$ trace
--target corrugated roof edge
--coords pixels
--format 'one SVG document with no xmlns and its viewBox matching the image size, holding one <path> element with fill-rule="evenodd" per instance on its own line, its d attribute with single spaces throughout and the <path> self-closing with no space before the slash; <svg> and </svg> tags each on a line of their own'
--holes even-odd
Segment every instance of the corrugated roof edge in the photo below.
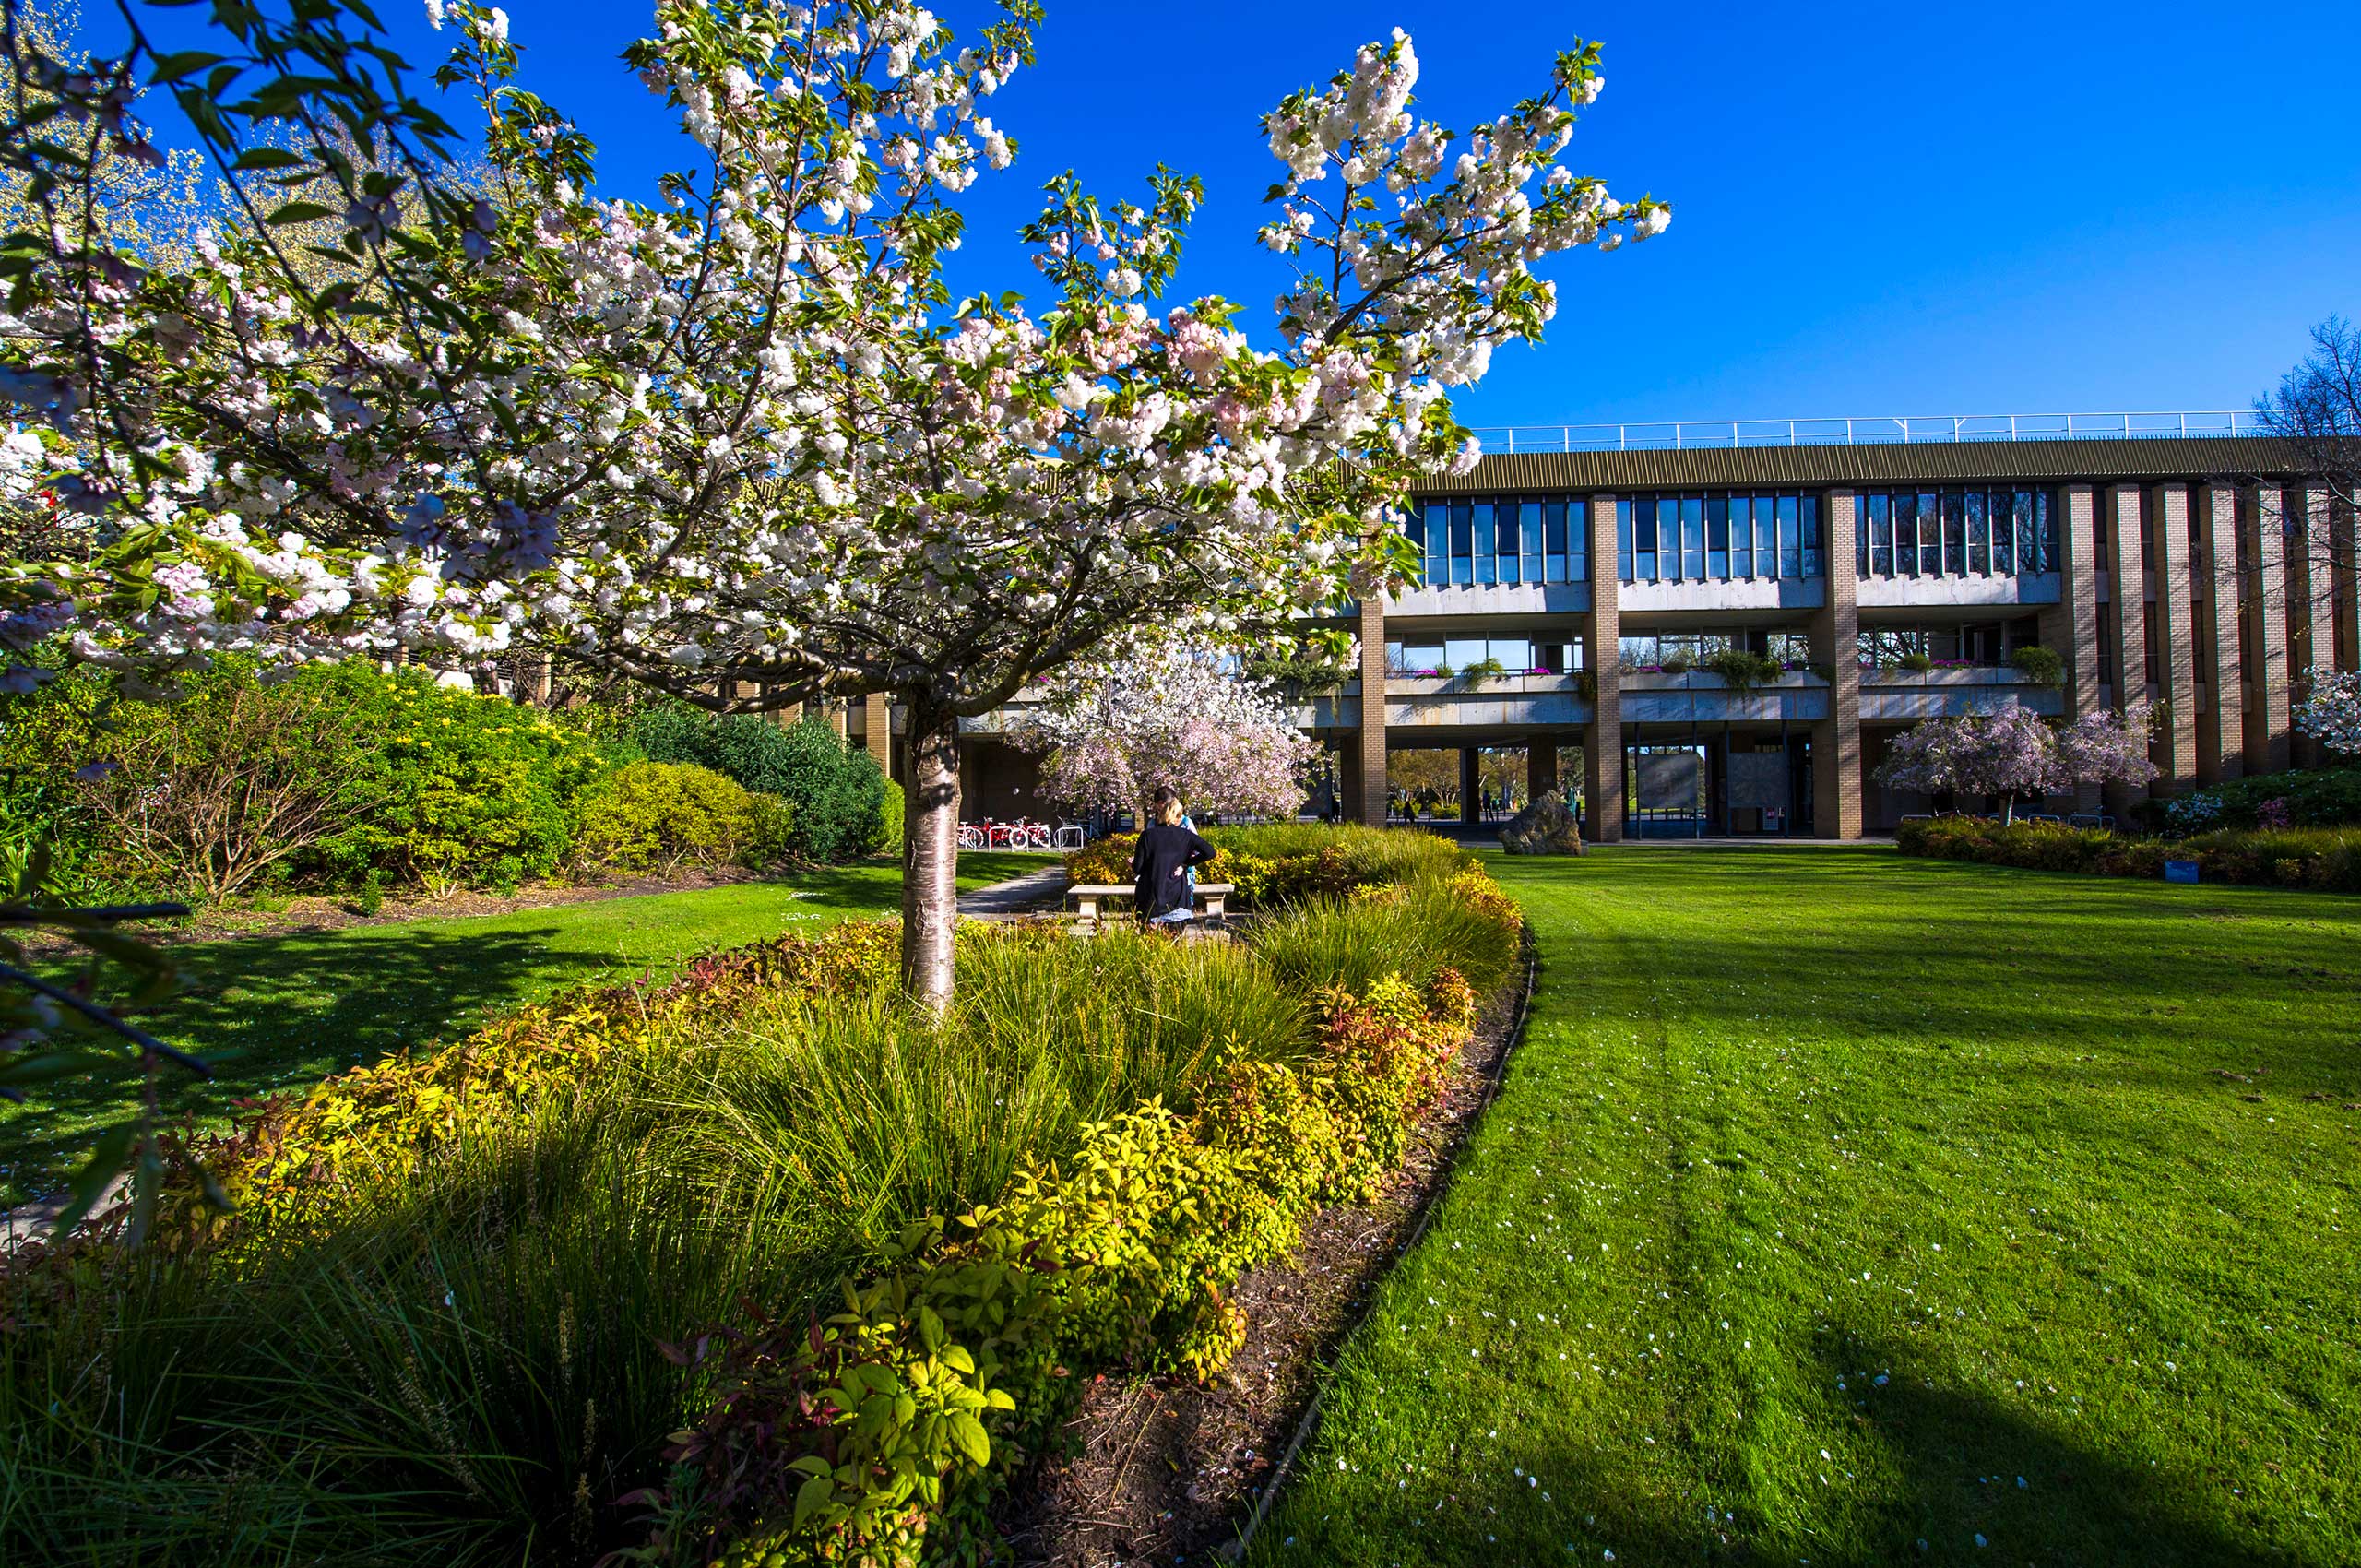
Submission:
<svg viewBox="0 0 2361 1568">
<path fill-rule="evenodd" d="M 1686 486 L 1836 485 L 1915 481 L 2185 480 L 2296 477 L 2303 472 L 2294 444 L 2269 437 L 2159 437 L 1998 442 L 1945 442 L 1500 454 L 1483 456 L 1470 475 L 1420 482 L 1413 493 L 1422 496 L 1532 491 L 1620 492 Z"/>
</svg>

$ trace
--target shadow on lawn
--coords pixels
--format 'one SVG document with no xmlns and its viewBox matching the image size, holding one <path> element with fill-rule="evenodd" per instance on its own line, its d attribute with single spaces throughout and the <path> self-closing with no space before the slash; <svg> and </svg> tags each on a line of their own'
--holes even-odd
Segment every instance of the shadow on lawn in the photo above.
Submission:
<svg viewBox="0 0 2361 1568">
<path fill-rule="evenodd" d="M 1869 1568 L 1901 1563 L 2034 1564 L 2057 1568 L 2136 1563 L 2147 1568 L 2294 1565 L 2309 1560 L 2289 1547 L 2239 1532 L 2204 1506 L 2209 1493 L 2228 1503 L 2225 1481 L 2150 1468 L 2095 1450 L 2026 1413 L 1955 1387 L 1927 1387 L 1898 1346 L 1850 1344 L 1845 1360 L 1892 1372 L 1854 1419 L 1895 1480 L 1882 1496 L 1819 1482 L 1838 1465 L 1800 1447 L 1790 1454 L 1673 1444 L 1672 1458 L 1689 1472 L 1681 1482 L 1635 1469 L 1634 1433 L 1565 1431 L 1567 1442 L 1489 1449 L 1485 1463 L 1501 1479 L 1489 1496 L 1462 1488 L 1442 1511 L 1431 1494 L 1356 1487 L 1335 1497 L 1338 1512 L 1317 1519 L 1302 1495 L 1255 1544 L 1254 1563 L 1614 1562 L 1619 1568 L 1673 1564 L 1810 1564 L 1814 1568 Z M 1519 1479 L 1528 1475 L 1555 1494 L 1552 1505 Z M 1484 1545 L 1454 1532 L 1479 1519 Z M 1844 1369 L 1823 1359 L 1824 1387 Z"/>
<path fill-rule="evenodd" d="M 343 932 L 194 944 L 173 950 L 184 974 L 182 992 L 139 1017 L 144 1027 L 208 1062 L 216 1074 L 210 1083 L 174 1074 L 160 1078 L 160 1102 L 168 1117 L 228 1115 L 236 1099 L 300 1087 L 393 1050 L 448 1037 L 487 1011 L 615 967 L 611 957 L 554 947 L 555 927 L 485 932 L 421 926 L 374 928 L 362 942 Z M 0 1174 L 0 1203 L 53 1189 L 66 1179 L 80 1129 L 116 1117 L 124 1104 L 124 1085 L 76 1079 L 53 1085 L 25 1106 L 0 1112 L 0 1139 L 10 1163 Z"/>
</svg>

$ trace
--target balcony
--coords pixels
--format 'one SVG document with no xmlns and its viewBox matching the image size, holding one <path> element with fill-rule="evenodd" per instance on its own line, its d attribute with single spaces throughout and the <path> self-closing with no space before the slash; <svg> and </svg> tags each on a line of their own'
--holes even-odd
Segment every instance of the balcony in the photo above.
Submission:
<svg viewBox="0 0 2361 1568">
<path fill-rule="evenodd" d="M 1636 669 L 1624 672 L 1619 683 L 1622 723 L 1813 722 L 1829 717 L 1830 687 L 1826 678 L 1807 671 L 1789 671 L 1774 680 L 1739 691 L 1722 676 L 1693 670 L 1677 673 Z"/>
<path fill-rule="evenodd" d="M 1856 588 L 1856 605 L 1862 609 L 1898 607 L 1951 607 L 1972 608 L 2053 604 L 2059 602 L 2062 591 L 2060 575 L 2054 573 L 1921 576 L 1875 575 L 1859 577 Z"/>
<path fill-rule="evenodd" d="M 1860 675 L 1859 716 L 1863 722 L 1894 721 L 1914 722 L 1922 719 L 1992 711 L 2013 701 L 2041 715 L 2055 716 L 2063 713 L 2063 695 L 2058 687 L 2040 685 L 2011 667 L 1965 666 L 1916 671 L 1899 668 L 1864 669 Z"/>
<path fill-rule="evenodd" d="M 1556 727 L 1580 726 L 1592 720 L 1592 704 L 1581 696 L 1578 674 L 1540 673 L 1502 674 L 1471 685 L 1467 677 L 1395 672 L 1386 681 L 1386 725 L 1391 729 Z M 1319 696 L 1297 708 L 1298 723 L 1315 728 L 1358 728 L 1362 683 L 1347 682 L 1336 695 Z"/>
</svg>

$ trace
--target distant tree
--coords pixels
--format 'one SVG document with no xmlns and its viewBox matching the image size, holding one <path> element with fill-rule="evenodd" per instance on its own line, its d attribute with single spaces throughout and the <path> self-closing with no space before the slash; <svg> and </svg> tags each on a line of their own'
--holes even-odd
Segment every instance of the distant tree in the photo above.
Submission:
<svg viewBox="0 0 2361 1568">
<path fill-rule="evenodd" d="M 2361 755 L 2361 674 L 2343 672 L 2316 680 L 2294 715 L 2296 729 L 2332 751 L 2351 755 Z"/>
<path fill-rule="evenodd" d="M 1881 786 L 1924 793 L 2004 798 L 2006 819 L 2011 821 L 2017 798 L 2063 793 L 2083 784 L 2109 781 L 2145 783 L 2159 773 L 2145 753 L 2153 712 L 2144 700 L 2122 713 L 2089 713 L 2065 726 L 2054 726 L 2020 704 L 2011 703 L 1992 712 L 1927 719 L 1895 740 L 1875 777 Z"/>
<path fill-rule="evenodd" d="M 1215 650 L 1176 638 L 1161 638 L 1060 672 L 1047 696 L 1014 732 L 1019 743 L 1045 752 L 1044 793 L 1079 808 L 1145 811 L 1158 787 L 1172 787 L 1192 813 L 1292 817 L 1305 800 L 1303 782 L 1318 749 L 1299 731 L 1285 704 Z"/>
<path fill-rule="evenodd" d="M 2312 352 L 2284 375 L 2276 390 L 2258 399 L 2254 410 L 2266 432 L 2296 446 L 2306 473 L 2322 480 L 2335 493 L 2349 497 L 2361 483 L 2361 327 L 2332 315 L 2311 330 Z"/>
</svg>

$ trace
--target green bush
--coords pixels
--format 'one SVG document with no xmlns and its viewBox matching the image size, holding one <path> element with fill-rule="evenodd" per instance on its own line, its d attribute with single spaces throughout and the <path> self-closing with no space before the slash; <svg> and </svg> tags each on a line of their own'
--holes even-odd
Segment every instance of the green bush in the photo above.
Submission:
<svg viewBox="0 0 2361 1568">
<path fill-rule="evenodd" d="M 2011 666 L 2035 683 L 2043 685 L 2057 685 L 2062 682 L 2065 671 L 2064 659 L 2054 650 L 2037 646 L 2026 646 L 2015 649 L 2011 656 Z"/>
<path fill-rule="evenodd" d="M 2262 826 L 2266 809 L 2274 802 L 2285 819 L 2273 826 L 2339 826 L 2361 822 L 2361 767 L 2296 770 L 2222 781 L 2160 802 L 2160 829 L 2186 834 L 2219 827 L 2244 828 Z"/>
<path fill-rule="evenodd" d="M 1703 660 L 1700 668 L 1723 679 L 1732 689 L 1743 692 L 1778 680 L 1784 670 L 1780 662 L 1769 656 L 1738 648 L 1727 648 L 1716 652 Z"/>
<path fill-rule="evenodd" d="M 608 770 L 594 742 L 506 699 L 437 686 L 428 671 L 407 669 L 384 671 L 363 660 L 305 670 L 290 683 L 350 718 L 362 777 L 382 802 L 321 850 L 316 862 L 323 880 L 338 886 L 361 886 L 371 868 L 441 897 L 463 885 L 505 889 L 556 872 L 573 847 L 581 796 Z"/>
<path fill-rule="evenodd" d="M 759 866 L 781 859 L 792 836 L 792 807 L 776 796 L 755 794 L 718 772 L 692 765 L 641 762 L 620 767 L 583 802 L 577 852 L 587 862 L 623 869 L 669 871 L 688 863 L 709 868 L 740 861 Z"/>
<path fill-rule="evenodd" d="M 2039 823 L 2003 825 L 1962 816 L 1904 824 L 1896 837 L 1904 853 L 2031 869 L 2153 878 L 2163 877 L 2167 861 L 2194 861 L 2202 882 L 2297 886 L 2341 891 L 2361 891 L 2361 828 L 2222 829 L 2180 839 L 2130 837 L 2104 830 Z"/>
<path fill-rule="evenodd" d="M 884 809 L 886 778 L 865 752 L 849 746 L 829 725 L 813 718 L 785 727 L 755 715 L 710 716 L 676 703 L 651 711 L 635 731 L 635 739 L 650 761 L 694 764 L 725 775 L 749 790 L 785 798 L 793 807 L 792 844 L 796 853 L 813 861 L 838 862 L 871 853 L 887 839 Z"/>
<path fill-rule="evenodd" d="M 898 856 L 902 851 L 906 827 L 906 802 L 902 786 L 890 778 L 885 778 L 880 817 L 881 833 L 874 852 Z"/>
</svg>

